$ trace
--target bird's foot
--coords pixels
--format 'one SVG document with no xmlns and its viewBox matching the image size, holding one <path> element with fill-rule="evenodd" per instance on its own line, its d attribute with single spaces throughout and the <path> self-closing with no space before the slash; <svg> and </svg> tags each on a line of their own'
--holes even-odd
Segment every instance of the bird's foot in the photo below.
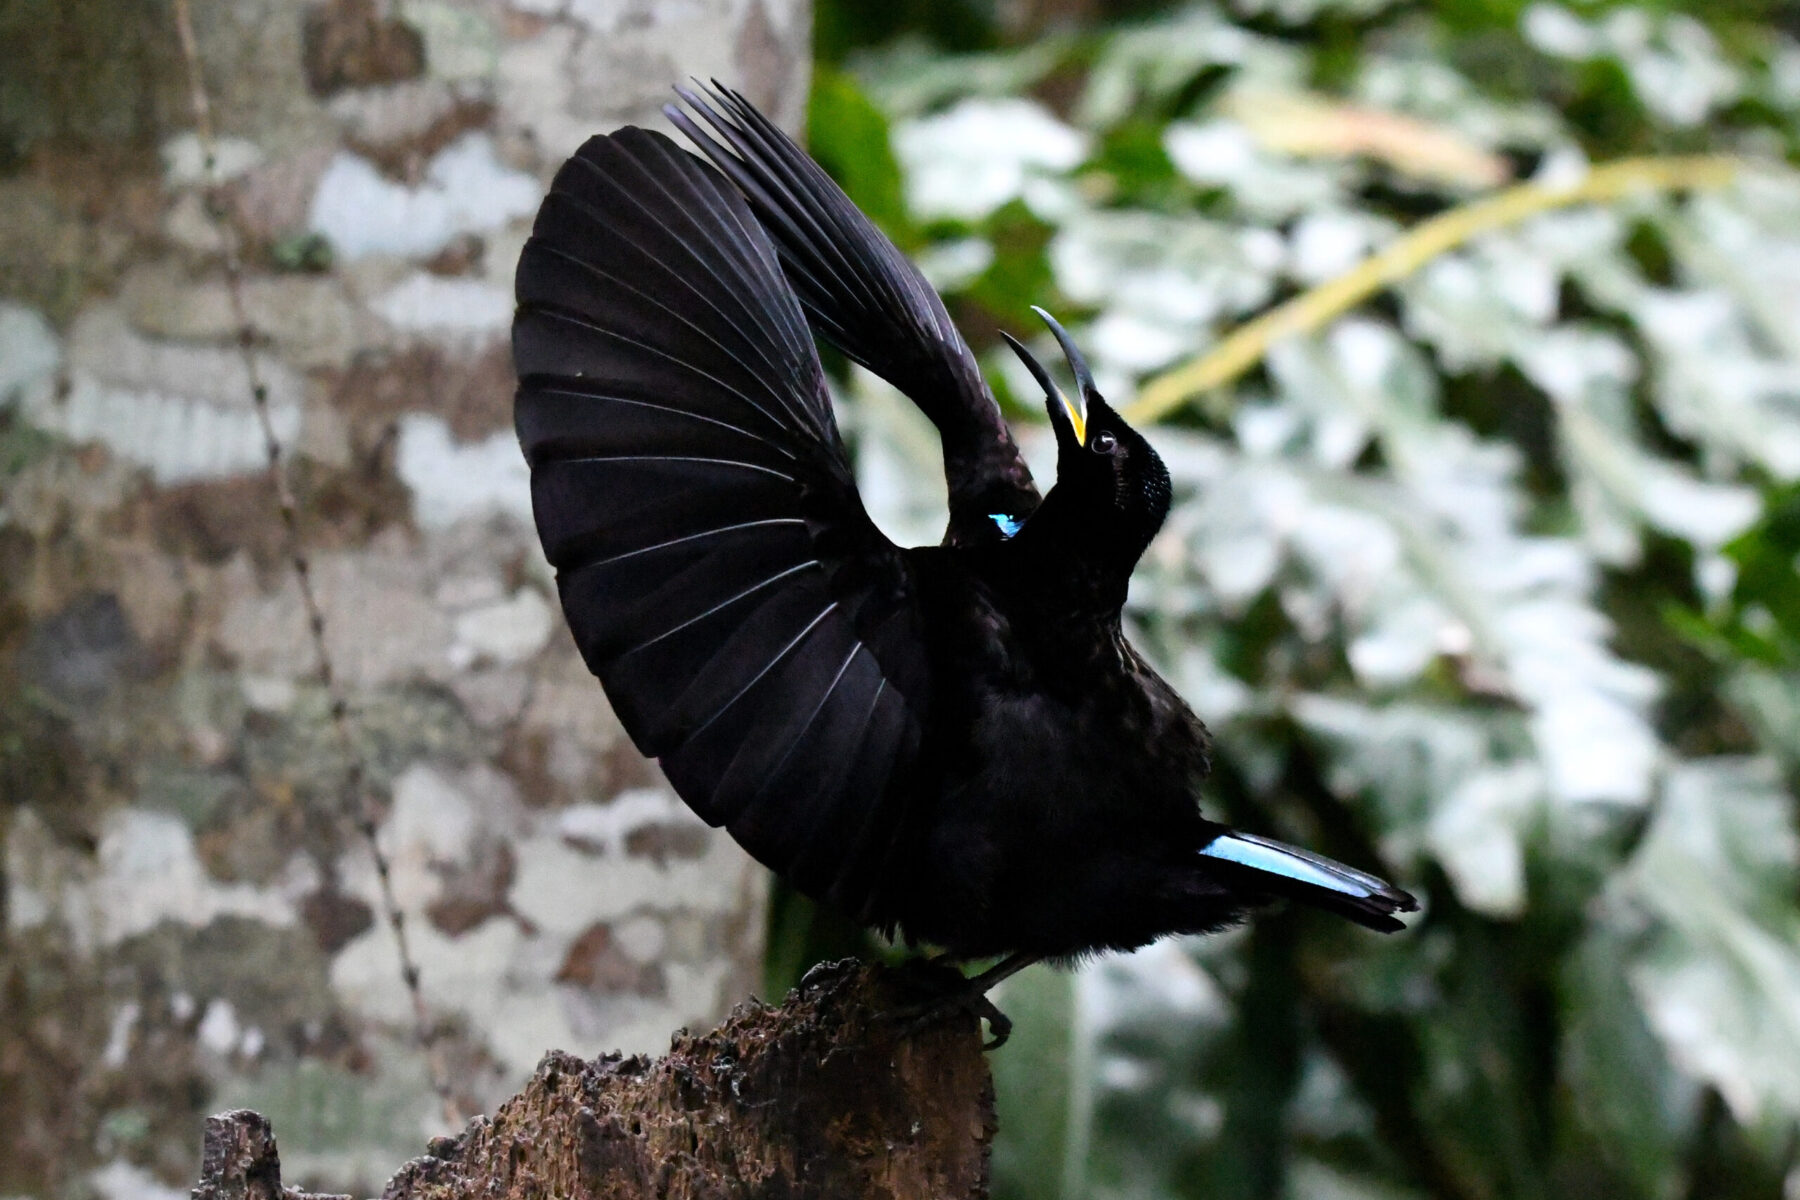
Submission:
<svg viewBox="0 0 1800 1200">
<path fill-rule="evenodd" d="M 997 1049 L 1007 1041 L 1012 1031 L 1012 1022 L 985 993 L 997 980 L 991 971 L 972 977 L 965 977 L 953 967 L 938 959 L 914 959 L 906 962 L 897 971 L 903 989 L 919 996 L 917 1000 L 902 1005 L 887 1014 L 888 1019 L 902 1023 L 900 1037 L 910 1037 L 943 1020 L 964 1013 L 987 1023 L 991 1038 L 983 1043 L 984 1052 Z"/>
<path fill-rule="evenodd" d="M 960 1013 L 968 1013 L 979 1022 L 985 1020 L 991 1036 L 981 1044 L 984 1052 L 992 1051 L 1003 1045 L 1010 1037 L 1013 1022 L 985 995 L 964 990 L 926 1002 L 903 1006 L 889 1014 L 892 1019 L 905 1022 L 900 1032 L 901 1038 L 910 1038 L 937 1023 Z"/>
</svg>

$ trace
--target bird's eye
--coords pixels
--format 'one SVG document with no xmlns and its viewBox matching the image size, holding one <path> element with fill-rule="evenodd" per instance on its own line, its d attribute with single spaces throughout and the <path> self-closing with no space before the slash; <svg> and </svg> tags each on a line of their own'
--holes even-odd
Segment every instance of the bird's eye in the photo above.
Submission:
<svg viewBox="0 0 1800 1200">
<path fill-rule="evenodd" d="M 1092 451 L 1102 454 L 1112 454 L 1117 448 L 1117 439 L 1113 434 L 1107 431 L 1098 431 L 1094 436 L 1091 442 Z"/>
</svg>

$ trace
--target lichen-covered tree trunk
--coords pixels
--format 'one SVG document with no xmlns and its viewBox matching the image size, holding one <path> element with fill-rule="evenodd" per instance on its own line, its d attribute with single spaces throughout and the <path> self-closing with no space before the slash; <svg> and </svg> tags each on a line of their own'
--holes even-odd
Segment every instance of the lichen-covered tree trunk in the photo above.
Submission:
<svg viewBox="0 0 1800 1200">
<path fill-rule="evenodd" d="M 531 1200 L 546 1196 L 603 1200 L 733 1200 L 740 1197 L 781 1197 L 793 1200 L 978 1200 L 986 1196 L 988 1148 L 994 1130 L 992 1086 L 973 1019 L 947 1020 L 913 1032 L 891 1018 L 907 1001 L 889 972 L 845 962 L 815 969 L 780 1009 L 746 1004 L 710 1034 L 680 1035 L 663 1058 L 605 1056 L 592 1062 L 560 1052 L 547 1055 L 523 1090 L 457 1136 L 434 1139 L 427 1154 L 406 1163 L 381 1192 L 385 1200 L 448 1200 L 477 1195 L 500 1200 Z M 280 1165 L 270 1122 L 258 1113 L 243 1109 L 208 1119 L 197 1200 L 283 1200 Z"/>
<path fill-rule="evenodd" d="M 189 0 L 198 56 L 218 135 L 215 172 L 205 171 L 173 0 L 8 0 L 0 25 L 0 1195 L 139 1194 L 192 1180 L 195 1130 L 206 1111 L 253 1106 L 281 1129 L 290 1176 L 318 1187 L 365 1189 L 441 1125 L 369 855 L 338 797 L 345 769 L 269 479 L 221 251 L 238 244 L 254 360 L 284 450 L 333 664 L 420 969 L 426 1011 L 463 1111 L 482 1111 L 515 1091 L 547 1048 L 653 1050 L 679 1025 L 710 1026 L 758 979 L 763 876 L 726 837 L 697 823 L 628 744 L 565 634 L 530 525 L 524 468 L 510 426 L 511 272 L 547 179 L 585 136 L 629 122 L 657 124 L 670 84 L 694 75 L 736 82 L 793 126 L 803 110 L 810 20 L 806 0 L 620 4 L 557 0 Z"/>
</svg>

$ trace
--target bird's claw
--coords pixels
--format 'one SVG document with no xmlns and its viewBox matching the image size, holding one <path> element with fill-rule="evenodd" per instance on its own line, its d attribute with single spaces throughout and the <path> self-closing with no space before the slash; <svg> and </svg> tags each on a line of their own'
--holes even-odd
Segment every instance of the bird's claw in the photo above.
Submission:
<svg viewBox="0 0 1800 1200">
<path fill-rule="evenodd" d="M 983 988 L 950 967 L 928 962 L 921 962 L 902 969 L 903 976 L 918 990 L 929 990 L 938 994 L 893 1009 L 887 1015 L 889 1020 L 903 1023 L 899 1037 L 912 1038 L 927 1028 L 959 1013 L 966 1013 L 980 1022 L 985 1020 L 992 1036 L 981 1046 L 984 1052 L 992 1051 L 1006 1043 L 1012 1031 L 1012 1022 L 990 999 Z"/>
<path fill-rule="evenodd" d="M 991 1037 L 982 1044 L 983 1052 L 990 1052 L 1005 1044 L 1012 1032 L 1012 1021 L 983 993 L 957 993 L 929 1003 L 908 1006 L 891 1014 L 897 1020 L 907 1021 L 899 1036 L 909 1039 L 932 1025 L 958 1013 L 965 1013 L 980 1021 L 986 1020 Z"/>
</svg>

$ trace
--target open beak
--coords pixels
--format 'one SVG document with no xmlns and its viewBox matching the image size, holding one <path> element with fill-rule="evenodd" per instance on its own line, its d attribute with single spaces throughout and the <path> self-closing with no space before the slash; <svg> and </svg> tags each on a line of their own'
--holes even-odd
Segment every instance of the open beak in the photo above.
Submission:
<svg viewBox="0 0 1800 1200">
<path fill-rule="evenodd" d="M 1077 385 L 1077 401 L 1072 401 L 1054 382 L 1045 368 L 1018 340 L 1002 331 L 1002 335 L 1044 390 L 1047 397 L 1059 403 L 1072 428 L 1078 443 L 1085 446 L 1087 441 L 1087 397 L 1095 392 L 1092 375 L 1081 353 L 1066 330 L 1042 308 L 1034 306 L 1033 310 L 1046 324 L 1062 348 Z"/>
</svg>

